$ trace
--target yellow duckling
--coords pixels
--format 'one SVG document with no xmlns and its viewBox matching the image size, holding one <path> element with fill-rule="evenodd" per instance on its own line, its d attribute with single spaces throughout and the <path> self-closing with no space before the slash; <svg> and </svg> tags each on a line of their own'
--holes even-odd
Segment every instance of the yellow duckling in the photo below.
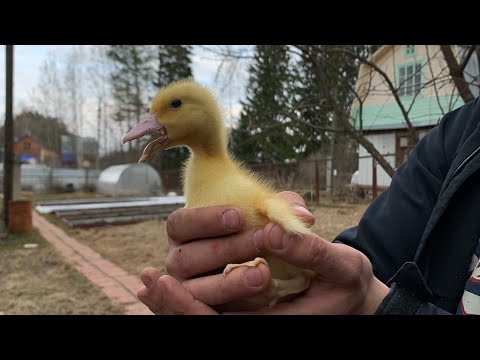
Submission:
<svg viewBox="0 0 480 360">
<path fill-rule="evenodd" d="M 219 205 L 234 205 L 242 209 L 246 215 L 246 228 L 265 225 L 270 221 L 278 223 L 289 233 L 299 235 L 309 231 L 304 223 L 296 217 L 291 209 L 266 180 L 261 179 L 232 158 L 227 151 L 228 135 L 217 101 L 208 89 L 191 80 L 182 80 L 160 90 L 153 99 L 149 115 L 126 134 L 123 139 L 124 143 L 141 137 L 156 131 L 160 132 L 160 136 L 146 146 L 139 162 L 146 161 L 154 152 L 180 146 L 186 146 L 191 149 L 191 154 L 184 167 L 183 180 L 184 193 L 186 200 L 185 208 L 203 207 Z M 260 262 L 270 267 L 272 278 L 268 291 L 264 294 L 246 299 L 251 306 L 268 304 L 272 305 L 285 296 L 302 292 L 309 287 L 311 278 L 314 273 L 308 270 L 294 267 L 267 253 L 264 258 L 258 258 L 242 264 L 228 264 L 224 271 L 225 275 L 238 266 L 257 266 Z"/>
</svg>

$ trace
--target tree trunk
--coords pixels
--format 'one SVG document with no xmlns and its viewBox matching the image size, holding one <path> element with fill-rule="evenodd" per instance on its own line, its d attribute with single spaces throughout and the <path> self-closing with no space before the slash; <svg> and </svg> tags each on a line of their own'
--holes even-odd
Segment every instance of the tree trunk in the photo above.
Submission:
<svg viewBox="0 0 480 360">
<path fill-rule="evenodd" d="M 439 45 L 446 61 L 450 74 L 459 93 L 465 103 L 467 103 L 474 100 L 473 94 L 470 91 L 468 82 L 465 79 L 463 72 L 463 70 L 458 63 L 455 57 L 450 45 Z"/>
</svg>

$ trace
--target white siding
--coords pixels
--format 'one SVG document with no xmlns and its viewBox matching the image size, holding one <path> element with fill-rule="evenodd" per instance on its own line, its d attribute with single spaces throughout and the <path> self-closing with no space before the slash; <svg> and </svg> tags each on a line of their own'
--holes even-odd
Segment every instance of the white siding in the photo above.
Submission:
<svg viewBox="0 0 480 360">
<path fill-rule="evenodd" d="M 378 134 L 366 135 L 366 137 L 375 147 L 381 154 L 385 156 L 386 160 L 395 168 L 395 133 L 389 133 L 387 134 Z M 362 145 L 359 148 L 359 185 L 370 186 L 372 185 L 372 158 Z M 377 164 L 377 185 L 386 187 L 390 185 L 391 177 Z"/>
</svg>

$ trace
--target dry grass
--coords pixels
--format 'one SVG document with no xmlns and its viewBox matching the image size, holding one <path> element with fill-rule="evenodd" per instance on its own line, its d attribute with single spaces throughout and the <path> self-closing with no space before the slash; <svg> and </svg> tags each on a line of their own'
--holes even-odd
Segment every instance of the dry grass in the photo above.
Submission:
<svg viewBox="0 0 480 360">
<path fill-rule="evenodd" d="M 365 203 L 360 204 L 324 204 L 316 208 L 314 212 L 316 222 L 312 229 L 313 232 L 321 236 L 326 240 L 331 241 L 342 231 L 350 227 L 357 225 L 359 221 L 369 204 Z"/>
<path fill-rule="evenodd" d="M 0 312 L 7 314 L 34 314 L 38 315 L 51 314 L 59 315 L 72 314 L 123 314 L 123 309 L 113 305 L 107 297 L 85 277 L 64 261 L 51 246 L 41 236 L 36 230 L 31 233 L 25 234 L 9 235 L 7 238 L 0 240 Z M 25 243 L 37 243 L 39 247 L 28 249 L 24 248 Z"/>
<path fill-rule="evenodd" d="M 165 259 L 168 249 L 168 245 L 165 227 L 165 221 L 152 220 L 136 224 L 110 226 L 87 229 L 75 230 L 74 237 L 78 240 L 89 246 L 103 256 L 133 275 L 139 276 L 142 270 L 148 266 L 152 266 L 163 272 Z"/>
<path fill-rule="evenodd" d="M 149 221 L 132 225 L 112 226 L 80 230 L 76 229 L 70 231 L 75 238 L 89 246 L 106 258 L 110 260 L 133 275 L 138 275 L 146 266 L 153 266 L 164 272 L 164 264 L 168 249 L 165 227 L 165 221 Z M 318 207 L 314 212 L 317 220 L 312 230 L 327 240 L 331 241 L 344 229 L 356 225 L 366 208 L 368 204 L 325 204 Z"/>
</svg>

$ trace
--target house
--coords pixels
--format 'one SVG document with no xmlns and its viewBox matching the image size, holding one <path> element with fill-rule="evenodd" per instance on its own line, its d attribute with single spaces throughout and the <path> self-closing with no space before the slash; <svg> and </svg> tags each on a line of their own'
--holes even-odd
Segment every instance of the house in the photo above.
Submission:
<svg viewBox="0 0 480 360">
<path fill-rule="evenodd" d="M 440 121 L 444 114 L 465 104 L 455 87 L 439 45 L 384 45 L 375 52 L 369 60 L 385 73 L 397 90 L 400 99 L 408 113 L 409 119 L 421 138 Z M 362 107 L 356 98 L 352 104 L 351 119 L 353 126 L 365 136 L 385 158 L 395 170 L 406 160 L 409 152 L 416 145 L 411 141 L 402 112 L 387 82 L 375 68 L 363 63 L 360 68 L 356 88 L 356 92 L 362 100 Z M 363 147 L 359 144 L 358 186 L 368 189 L 372 188 L 372 181 L 374 173 L 373 158 Z M 376 166 L 376 179 L 379 189 L 390 186 L 391 178 L 380 166 Z M 466 78 L 478 75 L 478 60 L 474 53 L 464 71 Z M 452 46 L 453 52 L 459 60 L 463 50 L 456 46 Z M 478 97 L 478 86 L 470 86 L 473 95 Z"/>
<path fill-rule="evenodd" d="M 39 143 L 40 142 L 30 135 L 24 135 L 24 136 L 16 140 L 13 146 L 13 152 L 19 159 L 21 163 L 38 163 L 45 164 L 51 166 L 57 166 L 59 162 L 59 155 L 54 151 L 46 148 Z"/>
</svg>

